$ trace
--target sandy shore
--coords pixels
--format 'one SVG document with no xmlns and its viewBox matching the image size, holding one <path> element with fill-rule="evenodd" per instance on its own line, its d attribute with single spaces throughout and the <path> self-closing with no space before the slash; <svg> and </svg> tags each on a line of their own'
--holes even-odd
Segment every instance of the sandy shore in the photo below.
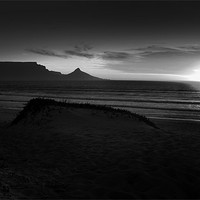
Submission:
<svg viewBox="0 0 200 200">
<path fill-rule="evenodd" d="M 136 199 L 155 199 L 165 198 L 169 199 L 186 198 L 200 198 L 200 161 L 199 157 L 200 153 L 200 137 L 198 133 L 200 124 L 196 122 L 161 120 L 156 119 L 152 120 L 160 128 L 157 129 L 136 118 L 132 117 L 127 114 L 108 112 L 101 110 L 52 106 L 50 106 L 35 114 L 29 114 L 15 125 L 8 127 L 1 127 L 0 144 L 0 194 L 1 198 L 14 198 L 18 199 L 22 198 L 57 199 L 83 198 L 88 199 L 114 199 L 118 198 L 123 199 L 127 198 Z M 5 126 L 5 121 L 9 121 L 16 115 L 16 111 L 11 111 L 7 114 L 1 112 L 1 121 Z"/>
</svg>

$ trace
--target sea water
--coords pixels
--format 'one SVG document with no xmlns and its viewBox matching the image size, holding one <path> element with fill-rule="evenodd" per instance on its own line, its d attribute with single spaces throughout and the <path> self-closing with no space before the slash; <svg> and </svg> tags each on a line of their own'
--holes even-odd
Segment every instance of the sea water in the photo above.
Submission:
<svg viewBox="0 0 200 200">
<path fill-rule="evenodd" d="M 147 81 L 56 81 L 18 82 L 11 82 L 0 82 L 0 109 L 22 109 L 26 102 L 32 98 L 40 97 L 51 98 L 64 101 L 108 105 L 117 108 L 125 109 L 151 118 L 162 118 L 196 120 L 200 120 L 200 83 L 196 82 L 169 82 Z"/>
</svg>

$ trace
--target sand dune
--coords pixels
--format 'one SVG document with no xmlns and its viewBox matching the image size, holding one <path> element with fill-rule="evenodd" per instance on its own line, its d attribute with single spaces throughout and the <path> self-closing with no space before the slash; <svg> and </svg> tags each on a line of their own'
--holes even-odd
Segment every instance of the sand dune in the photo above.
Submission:
<svg viewBox="0 0 200 200">
<path fill-rule="evenodd" d="M 91 106 L 84 106 L 44 103 L 36 108 L 29 105 L 18 117 L 11 126 L 7 127 L 1 128 L 0 143 L 0 192 L 1 198 L 14 198 L 18 199 L 23 198 L 46 198 L 57 199 L 82 198 L 91 199 L 100 198 L 113 199 L 118 198 L 122 199 L 129 198 L 133 199 L 154 198 L 200 198 L 200 193 L 199 146 L 200 136 L 193 134 L 181 134 L 176 132 L 166 131 L 164 125 L 157 124 L 158 128 L 142 117 L 128 112 L 118 111 L 107 108 Z"/>
</svg>

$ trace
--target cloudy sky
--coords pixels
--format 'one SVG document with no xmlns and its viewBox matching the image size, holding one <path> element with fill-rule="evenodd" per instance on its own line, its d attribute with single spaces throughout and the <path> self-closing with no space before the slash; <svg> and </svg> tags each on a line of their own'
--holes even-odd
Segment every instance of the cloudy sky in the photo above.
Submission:
<svg viewBox="0 0 200 200">
<path fill-rule="evenodd" d="M 63 73 L 69 73 L 78 67 L 91 74 L 102 78 L 132 80 L 138 79 L 151 80 L 200 80 L 200 2 L 194 1 L 178 1 L 174 2 L 170 1 L 155 2 L 151 1 L 112 1 L 108 2 L 92 1 L 85 2 L 81 1 L 72 2 L 66 1 L 55 2 L 51 1 L 47 2 L 27 2 L 23 1 L 19 2 L 0 2 L 0 61 L 35 61 L 45 66 L 50 70 L 59 71 Z"/>
</svg>

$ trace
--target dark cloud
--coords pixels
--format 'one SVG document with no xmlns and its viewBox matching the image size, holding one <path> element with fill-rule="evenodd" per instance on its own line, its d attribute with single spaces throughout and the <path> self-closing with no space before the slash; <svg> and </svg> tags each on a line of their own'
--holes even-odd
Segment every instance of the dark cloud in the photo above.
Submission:
<svg viewBox="0 0 200 200">
<path fill-rule="evenodd" d="M 74 48 L 76 52 L 83 52 L 88 51 L 92 49 L 93 49 L 93 47 L 87 44 L 82 44 L 84 45 L 75 45 Z"/>
<path fill-rule="evenodd" d="M 185 48 L 186 51 L 195 52 L 200 52 L 200 45 L 187 45 L 185 46 L 180 46 L 180 48 L 184 50 Z"/>
<path fill-rule="evenodd" d="M 177 48 L 173 47 L 169 47 L 157 45 L 152 45 L 148 46 L 134 49 L 131 50 L 143 51 L 156 52 L 174 51 L 177 51 Z"/>
<path fill-rule="evenodd" d="M 55 52 L 51 50 L 41 49 L 26 49 L 26 51 L 37 54 L 46 56 L 50 56 L 64 58 L 68 58 L 72 56 L 76 56 L 83 57 L 90 59 L 94 57 L 95 56 L 91 53 L 88 53 L 88 51 L 92 49 L 92 47 L 88 45 L 82 45 L 80 46 L 76 45 L 73 50 L 65 50 L 63 54 L 57 53 L 55 53 Z"/>
<path fill-rule="evenodd" d="M 85 44 L 82 45 L 75 45 L 73 50 L 65 50 L 64 53 L 68 55 L 73 56 L 84 57 L 90 59 L 95 57 L 95 55 L 91 53 L 87 52 L 92 49 L 94 48 L 89 45 Z"/>
<path fill-rule="evenodd" d="M 191 57 L 195 56 L 200 55 L 200 46 L 198 45 L 179 46 L 165 46 L 155 45 L 151 45 L 149 46 L 145 46 L 147 47 L 128 49 L 129 52 L 133 51 L 131 52 L 134 54 L 141 58 L 139 59 L 152 58 L 163 58 L 178 57 L 182 56 Z"/>
<path fill-rule="evenodd" d="M 94 55 L 90 53 L 77 51 L 75 50 L 66 50 L 64 51 L 66 55 L 72 56 L 76 56 L 83 57 L 90 59 L 94 57 Z"/>
<path fill-rule="evenodd" d="M 124 60 L 128 59 L 131 55 L 129 53 L 125 52 L 118 52 L 106 51 L 101 55 L 100 56 L 101 58 L 107 60 Z"/>
<path fill-rule="evenodd" d="M 59 54 L 54 52 L 50 50 L 40 49 L 26 49 L 26 51 L 37 54 L 47 56 L 57 57 L 64 58 L 69 58 L 69 56 L 64 54 Z"/>
</svg>

